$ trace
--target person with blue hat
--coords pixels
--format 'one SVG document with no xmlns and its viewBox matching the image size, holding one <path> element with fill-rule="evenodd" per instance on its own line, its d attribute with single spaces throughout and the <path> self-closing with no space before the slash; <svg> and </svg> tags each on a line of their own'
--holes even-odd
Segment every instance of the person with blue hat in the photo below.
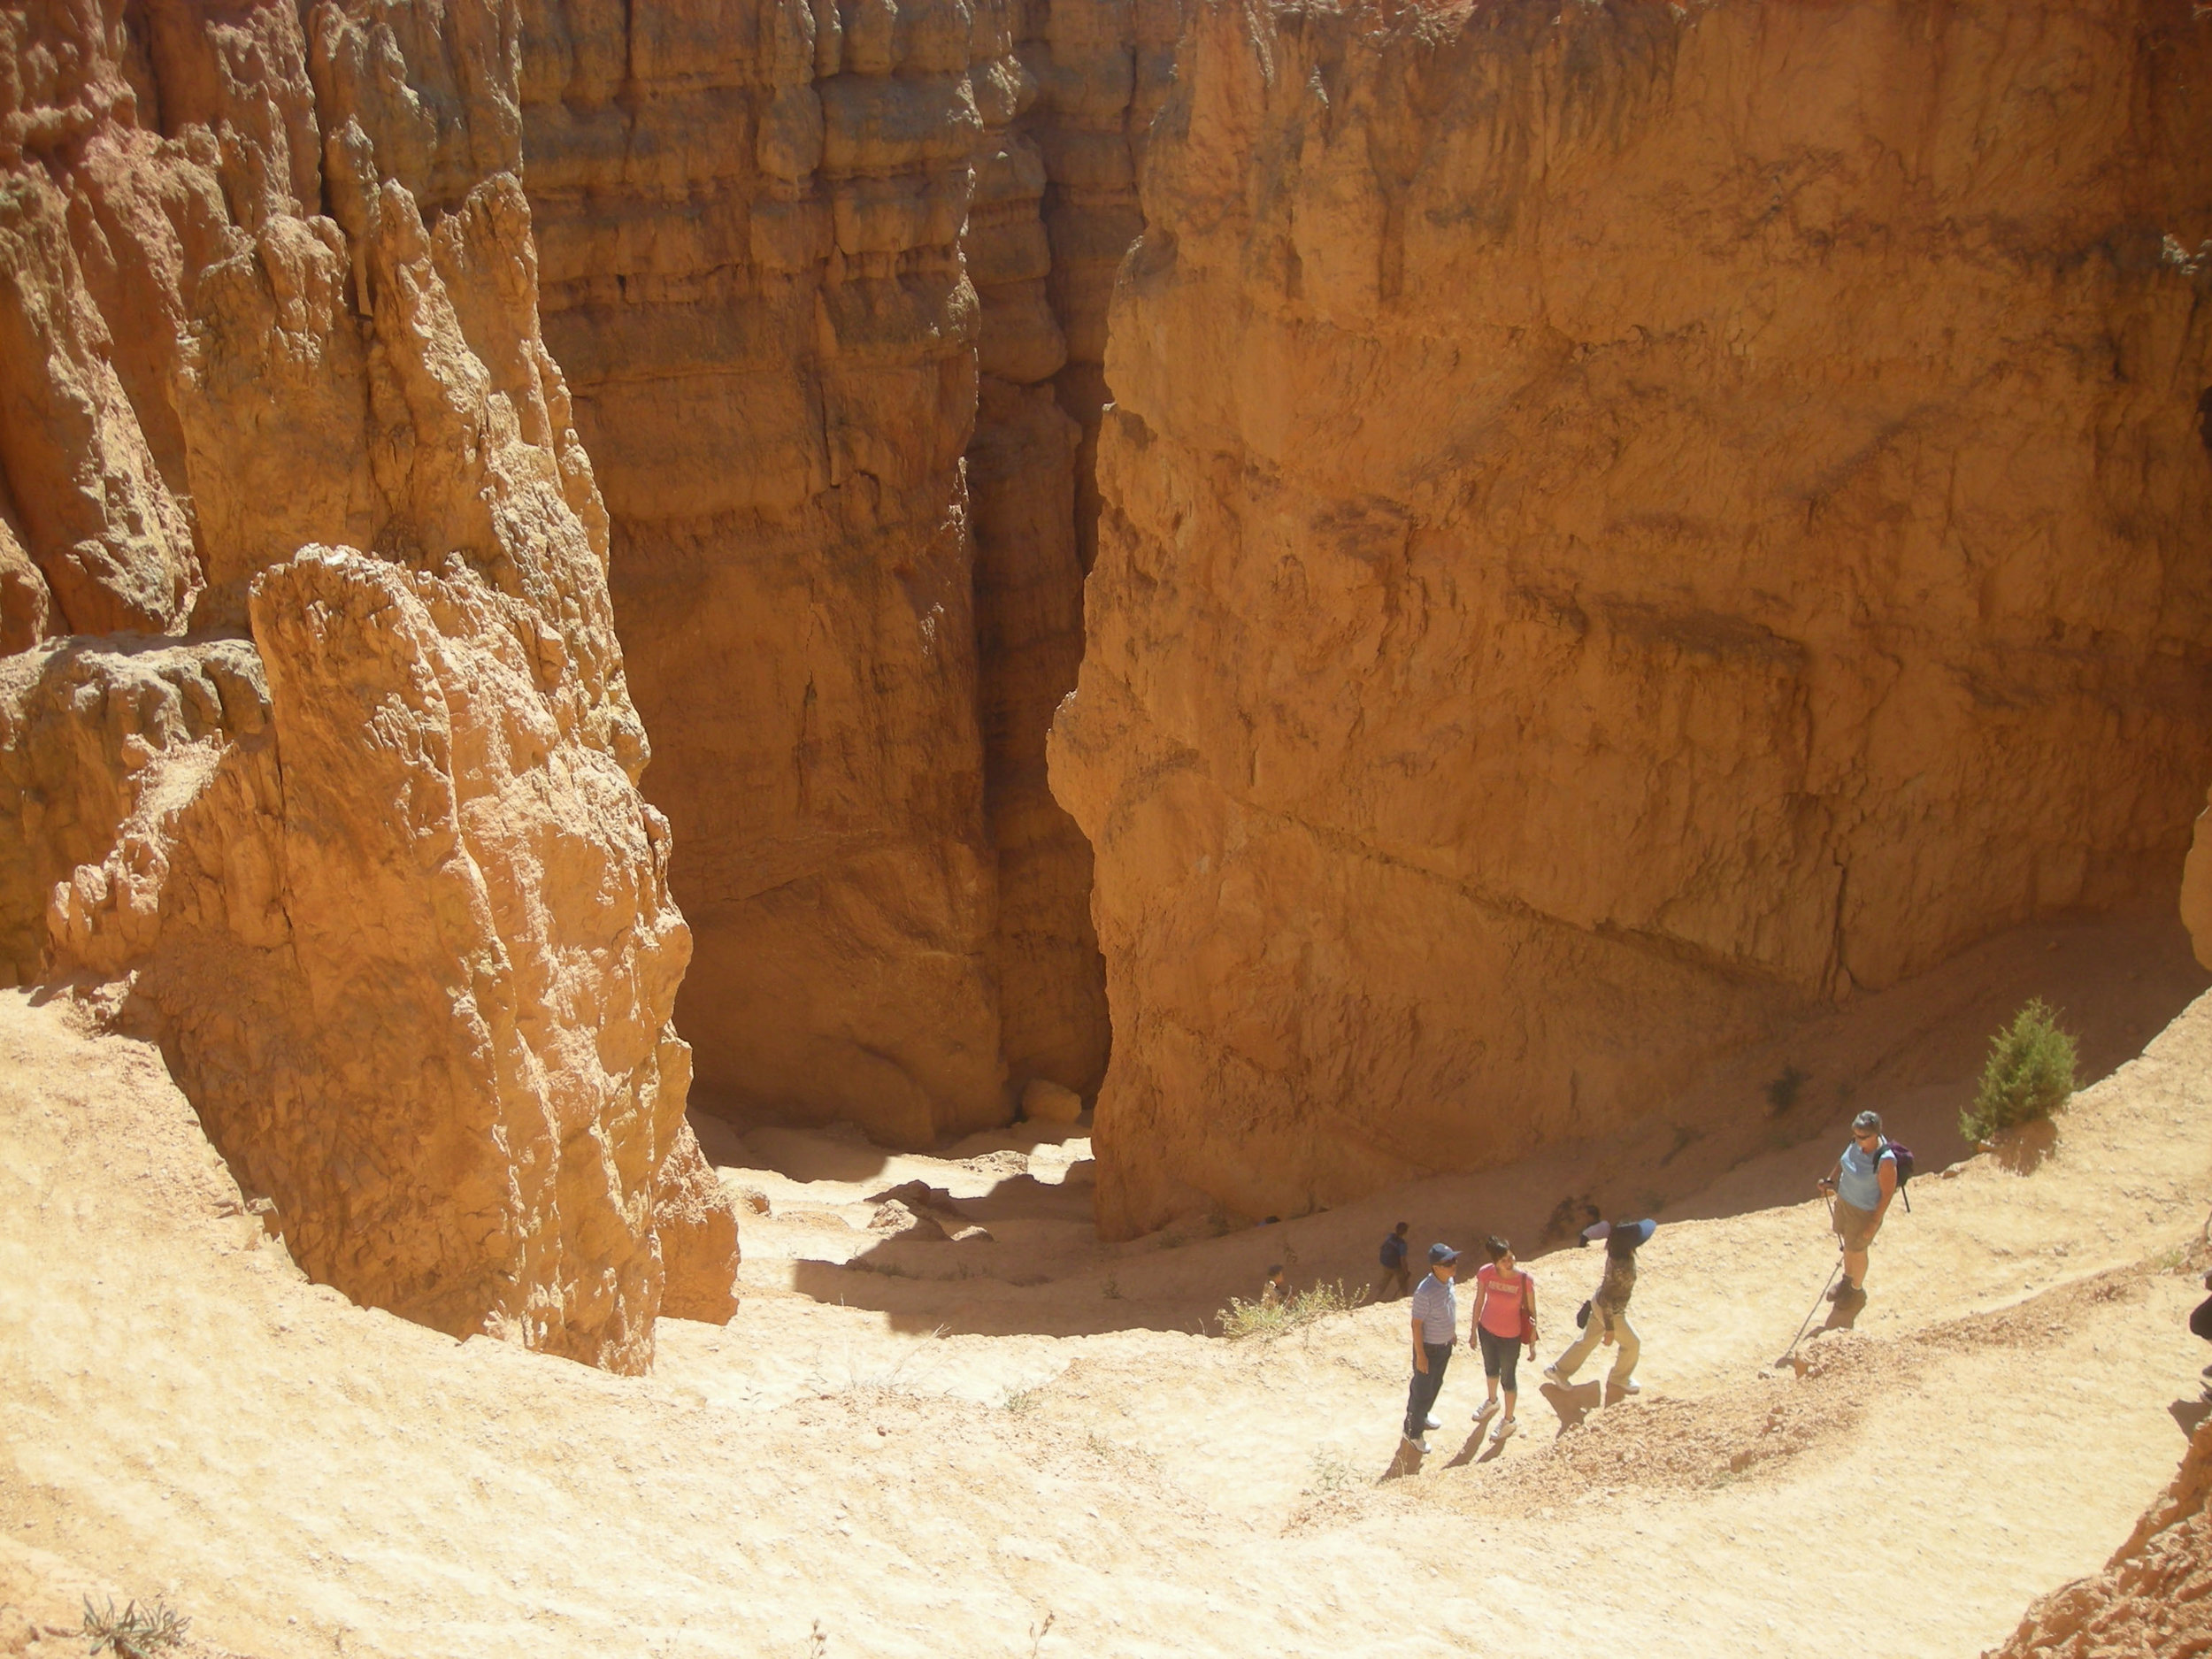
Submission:
<svg viewBox="0 0 2212 1659">
<path fill-rule="evenodd" d="M 1456 1340 L 1456 1299 L 1453 1283 L 1458 1252 L 1440 1241 L 1429 1252 L 1430 1271 L 1415 1291 L 1410 1308 L 1410 1331 L 1413 1363 L 1403 1432 L 1406 1441 L 1425 1455 L 1429 1452 L 1425 1432 L 1442 1425 L 1431 1414 Z"/>
<path fill-rule="evenodd" d="M 1640 1356 L 1640 1340 L 1625 1313 L 1637 1278 L 1636 1250 L 1655 1234 L 1655 1221 L 1647 1219 L 1624 1223 L 1598 1223 L 1585 1231 L 1585 1240 L 1604 1242 L 1608 1260 L 1601 1280 L 1589 1304 L 1588 1317 L 1580 1338 L 1542 1373 L 1548 1381 L 1563 1386 L 1570 1385 L 1577 1370 L 1601 1341 L 1617 1345 L 1617 1352 L 1608 1383 L 1613 1395 L 1634 1394 L 1641 1392 L 1632 1375 Z"/>
</svg>

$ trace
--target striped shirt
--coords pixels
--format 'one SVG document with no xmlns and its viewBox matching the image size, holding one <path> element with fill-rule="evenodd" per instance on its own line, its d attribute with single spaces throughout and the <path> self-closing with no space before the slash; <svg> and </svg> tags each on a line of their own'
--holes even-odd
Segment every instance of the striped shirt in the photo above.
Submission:
<svg viewBox="0 0 2212 1659">
<path fill-rule="evenodd" d="M 1455 1286 L 1450 1282 L 1437 1279 L 1432 1271 L 1415 1290 L 1411 1303 L 1411 1317 L 1421 1322 L 1424 1343 L 1432 1346 L 1448 1346 L 1455 1340 L 1456 1314 Z"/>
</svg>

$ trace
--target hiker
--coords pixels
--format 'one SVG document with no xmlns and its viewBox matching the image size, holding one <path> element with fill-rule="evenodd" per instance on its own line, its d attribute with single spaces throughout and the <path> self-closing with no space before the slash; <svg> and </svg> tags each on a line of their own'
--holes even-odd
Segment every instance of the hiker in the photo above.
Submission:
<svg viewBox="0 0 2212 1659">
<path fill-rule="evenodd" d="M 1563 1386 L 1570 1385 L 1577 1371 L 1599 1344 L 1617 1345 L 1618 1350 L 1608 1381 L 1612 1394 L 1632 1395 L 1641 1391 L 1632 1374 L 1640 1356 L 1640 1340 L 1625 1313 L 1637 1279 L 1636 1250 L 1655 1233 L 1655 1222 L 1646 1219 L 1632 1223 L 1598 1224 L 1585 1232 L 1593 1241 L 1602 1239 L 1607 1254 L 1606 1266 L 1597 1290 L 1587 1305 L 1585 1327 L 1579 1339 L 1542 1373 L 1547 1379 Z"/>
<path fill-rule="evenodd" d="M 1407 1237 L 1409 1228 L 1409 1222 L 1400 1221 L 1382 1242 L 1379 1255 L 1384 1279 L 1378 1292 L 1378 1301 L 1395 1300 L 1408 1294 L 1410 1288 Z"/>
<path fill-rule="evenodd" d="M 2188 1325 L 2193 1334 L 2208 1342 L 2212 1342 L 2212 1297 L 2208 1297 L 2192 1312 Z M 2212 1364 L 2207 1364 L 2200 1373 L 2206 1380 L 2204 1394 L 2207 1399 L 2212 1400 Z M 2203 1278 L 2203 1286 L 2208 1291 L 2212 1291 L 2212 1271 L 2208 1271 Z"/>
<path fill-rule="evenodd" d="M 1832 1198 L 1832 1225 L 1843 1255 L 1843 1276 L 1828 1298 L 1838 1303 L 1853 1297 L 1863 1297 L 1870 1248 L 1898 1188 L 1897 1156 L 1884 1135 L 1878 1113 L 1865 1110 L 1854 1119 L 1850 1141 L 1828 1175 L 1817 1185 Z"/>
<path fill-rule="evenodd" d="M 1410 1312 L 1410 1331 L 1413 1365 L 1404 1427 L 1404 1440 L 1424 1455 L 1429 1451 L 1425 1432 L 1442 1425 L 1431 1414 L 1456 1340 L 1456 1298 L 1453 1284 L 1458 1252 L 1438 1241 L 1429 1252 L 1430 1271 L 1413 1293 Z"/>
<path fill-rule="evenodd" d="M 1489 1437 L 1501 1443 L 1517 1432 L 1517 1361 L 1525 1345 L 1532 1357 L 1537 1335 L 1535 1286 L 1532 1275 L 1518 1268 L 1509 1241 L 1494 1234 L 1486 1240 L 1486 1251 L 1493 1260 L 1476 1272 L 1476 1299 L 1471 1325 L 1481 1353 L 1488 1396 L 1472 1416 L 1479 1425 L 1498 1409 L 1502 1393 L 1503 1413 Z"/>
<path fill-rule="evenodd" d="M 1279 1263 L 1269 1267 L 1260 1293 L 1259 1306 L 1271 1309 L 1285 1305 L 1291 1294 L 1285 1264 Z"/>
</svg>

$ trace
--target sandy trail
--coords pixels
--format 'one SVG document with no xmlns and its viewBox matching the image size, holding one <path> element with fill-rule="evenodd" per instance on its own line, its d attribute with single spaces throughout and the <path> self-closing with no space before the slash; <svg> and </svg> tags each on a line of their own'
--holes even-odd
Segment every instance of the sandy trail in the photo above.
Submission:
<svg viewBox="0 0 2212 1659">
<path fill-rule="evenodd" d="M 0 1539 L 50 1551 L 124 1594 L 165 1594 L 211 1643 L 249 1655 L 1456 1653 L 1565 1642 L 1657 1655 L 1795 1653 L 1839 1641 L 1880 1654 L 1970 1655 L 2006 1635 L 2033 1596 L 2099 1564 L 2173 1471 L 2203 1356 L 2184 1329 L 2212 1180 L 2212 999 L 2190 1006 L 2139 1058 L 2078 1098 L 2048 1157 L 2018 1171 L 1985 1157 L 1914 1188 L 1915 1211 L 1886 1232 L 1859 1328 L 1818 1338 L 1810 1374 L 1763 1375 L 1833 1261 L 1815 1203 L 1770 1201 L 1808 1188 L 1839 1100 L 1748 1160 L 1702 1143 L 1678 1163 L 1701 1181 L 1647 1249 L 1635 1310 L 1647 1345 L 1643 1399 L 1595 1408 L 1595 1389 L 1523 1397 L 1529 1431 L 1498 1454 L 1466 1438 L 1479 1366 L 1456 1360 L 1425 1469 L 1395 1465 L 1404 1310 L 1369 1307 L 1272 1343 L 1226 1343 L 1190 1328 L 1266 1256 L 1295 1251 L 1303 1278 L 1360 1271 L 1394 1211 L 1418 1210 L 1417 1234 L 1521 1208 L 1540 1217 L 1576 1171 L 1562 1163 L 1492 1182 L 1439 1182 L 1278 1229 L 1101 1248 L 1087 1238 L 1082 1140 L 964 1145 L 945 1158 L 895 1158 L 837 1138 L 757 1131 L 731 1147 L 773 1213 L 748 1220 L 748 1303 L 727 1330 L 664 1321 L 657 1374 L 621 1379 L 483 1340 L 459 1344 L 306 1285 L 250 1218 L 153 1051 L 121 1037 L 82 1035 L 66 1005 L 0 994 Z M 866 1232 L 867 1194 L 910 1178 L 935 1184 L 984 1219 L 993 1242 L 886 1243 Z M 1597 1272 L 1594 1254 L 1560 1250 L 1535 1260 L 1555 1333 Z"/>
</svg>

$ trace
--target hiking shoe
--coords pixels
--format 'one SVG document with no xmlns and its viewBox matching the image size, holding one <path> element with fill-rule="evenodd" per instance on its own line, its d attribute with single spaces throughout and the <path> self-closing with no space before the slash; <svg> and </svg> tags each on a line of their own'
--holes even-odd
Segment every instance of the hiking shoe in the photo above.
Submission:
<svg viewBox="0 0 2212 1659">
<path fill-rule="evenodd" d="M 1425 1418 L 1425 1425 L 1426 1429 L 1432 1431 L 1440 1429 L 1443 1425 L 1440 1419 L 1432 1416 Z"/>
<path fill-rule="evenodd" d="M 1493 1442 L 1501 1442 L 1511 1437 L 1517 1430 L 1517 1424 L 1515 1419 L 1509 1417 L 1501 1420 L 1492 1431 L 1490 1438 Z"/>
<path fill-rule="evenodd" d="M 1856 1289 L 1848 1279 L 1845 1279 L 1828 1293 L 1826 1299 L 1832 1302 L 1841 1302 L 1856 1293 Z"/>
<path fill-rule="evenodd" d="M 1615 1386 L 1615 1392 L 1625 1395 L 1635 1395 L 1640 1394 L 1642 1386 L 1638 1381 L 1629 1380 Z"/>
<path fill-rule="evenodd" d="M 1408 1436 L 1405 1442 L 1424 1456 L 1427 1455 L 1430 1450 L 1425 1438 Z"/>
<path fill-rule="evenodd" d="M 1499 1409 L 1499 1402 L 1494 1398 L 1486 1401 L 1473 1412 L 1472 1417 L 1474 1421 L 1480 1422 Z"/>
<path fill-rule="evenodd" d="M 1544 1366 L 1541 1375 L 1547 1380 L 1556 1386 L 1568 1386 L 1556 1363 Z"/>
</svg>

